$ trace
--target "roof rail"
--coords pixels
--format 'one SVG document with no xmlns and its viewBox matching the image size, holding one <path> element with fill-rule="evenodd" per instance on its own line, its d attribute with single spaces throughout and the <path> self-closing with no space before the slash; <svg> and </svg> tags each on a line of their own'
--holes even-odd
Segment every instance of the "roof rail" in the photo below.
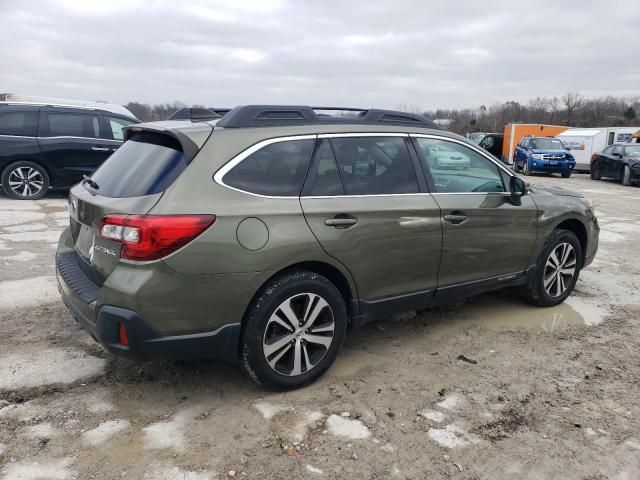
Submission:
<svg viewBox="0 0 640 480">
<path fill-rule="evenodd" d="M 431 120 L 423 116 L 405 112 L 376 109 L 367 109 L 343 107 L 324 107 L 273 105 L 247 105 L 233 108 L 217 122 L 215 126 L 227 128 L 319 124 L 376 124 L 414 126 L 441 130 L 442 128 Z M 342 116 L 317 113 L 317 111 L 327 111 L 348 112 L 352 114 Z"/>
</svg>

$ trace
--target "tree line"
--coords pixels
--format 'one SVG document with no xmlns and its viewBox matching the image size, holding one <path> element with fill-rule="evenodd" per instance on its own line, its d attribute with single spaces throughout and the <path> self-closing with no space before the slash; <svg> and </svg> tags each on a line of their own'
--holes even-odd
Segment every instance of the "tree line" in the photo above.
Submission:
<svg viewBox="0 0 640 480">
<path fill-rule="evenodd" d="M 640 97 L 631 98 L 607 96 L 588 98 L 573 91 L 559 97 L 535 97 L 525 104 L 514 101 L 509 101 L 488 106 L 482 105 L 478 108 L 471 108 L 456 110 L 448 110 L 442 109 L 420 112 L 431 119 L 445 119 L 450 122 L 446 129 L 462 134 L 475 131 L 494 132 L 502 132 L 505 125 L 511 123 L 538 123 L 587 128 L 591 127 L 634 126 L 640 124 Z"/>
<path fill-rule="evenodd" d="M 401 110 L 422 114 L 432 119 L 446 120 L 446 129 L 461 134 L 474 131 L 501 132 L 507 123 L 538 123 L 564 125 L 576 127 L 631 126 L 640 124 L 640 97 L 631 98 L 608 96 L 588 98 L 574 92 L 568 92 L 564 95 L 551 97 L 536 97 L 525 103 L 509 101 L 488 106 L 482 104 L 479 108 L 423 110 L 416 106 L 402 105 L 397 108 Z M 142 121 L 154 121 L 165 120 L 176 111 L 189 106 L 182 102 L 176 101 L 171 103 L 153 104 L 130 102 L 124 106 Z M 202 105 L 192 105 L 192 107 L 202 107 Z"/>
</svg>

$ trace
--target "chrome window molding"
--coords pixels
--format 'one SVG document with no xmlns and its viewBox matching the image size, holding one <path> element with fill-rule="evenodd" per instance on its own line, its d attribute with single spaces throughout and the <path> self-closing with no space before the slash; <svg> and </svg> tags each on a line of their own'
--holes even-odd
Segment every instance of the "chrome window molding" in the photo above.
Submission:
<svg viewBox="0 0 640 480">
<path fill-rule="evenodd" d="M 364 132 L 360 133 L 354 132 L 352 133 L 337 133 L 319 134 L 316 136 L 320 139 L 331 138 L 361 137 L 407 137 L 410 135 L 408 133 L 394 132 Z"/>
<path fill-rule="evenodd" d="M 17 135 L 5 134 L 0 134 L 0 137 L 19 138 L 27 138 L 31 139 L 38 138 L 35 136 Z"/>
<path fill-rule="evenodd" d="M 297 200 L 302 198 L 307 199 L 358 198 L 375 197 L 420 196 L 443 195 L 489 195 L 510 196 L 510 192 L 425 192 L 390 194 L 342 195 L 320 196 L 309 195 L 293 196 L 273 196 L 258 194 L 233 187 L 224 183 L 223 178 L 227 173 L 246 158 L 262 148 L 271 144 L 286 141 L 296 140 L 357 137 L 397 137 L 428 138 L 456 143 L 464 146 L 479 154 L 497 166 L 510 176 L 516 175 L 490 156 L 480 148 L 450 137 L 431 134 L 421 134 L 394 132 L 365 132 L 353 133 L 339 133 L 313 134 L 279 137 L 263 140 L 253 145 L 234 157 L 219 169 L 213 176 L 214 181 L 219 185 L 238 192 L 256 197 L 268 199 Z"/>
<path fill-rule="evenodd" d="M 113 139 L 108 139 L 97 137 L 91 137 L 69 136 L 39 136 L 35 138 L 39 139 L 37 140 L 58 139 L 77 139 L 88 140 L 109 141 L 113 141 Z M 116 140 L 114 141 L 118 141 L 120 140 Z"/>
</svg>

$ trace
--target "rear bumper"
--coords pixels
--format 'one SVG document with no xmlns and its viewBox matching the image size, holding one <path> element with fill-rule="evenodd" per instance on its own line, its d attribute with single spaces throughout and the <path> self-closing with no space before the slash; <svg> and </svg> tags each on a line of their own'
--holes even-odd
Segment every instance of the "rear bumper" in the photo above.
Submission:
<svg viewBox="0 0 640 480">
<path fill-rule="evenodd" d="M 56 254 L 56 271 L 59 289 L 64 303 L 80 325 L 107 350 L 117 355 L 137 360 L 166 360 L 214 358 L 232 362 L 236 361 L 240 334 L 240 323 L 233 323 L 224 325 L 214 331 L 184 335 L 162 335 L 157 332 L 137 313 L 129 309 L 108 305 L 102 305 L 96 310 L 96 300 L 101 288 L 87 277 L 77 264 L 76 253 L 68 251 Z M 122 345 L 119 340 L 119 323 L 124 326 L 127 332 L 128 346 Z"/>
</svg>

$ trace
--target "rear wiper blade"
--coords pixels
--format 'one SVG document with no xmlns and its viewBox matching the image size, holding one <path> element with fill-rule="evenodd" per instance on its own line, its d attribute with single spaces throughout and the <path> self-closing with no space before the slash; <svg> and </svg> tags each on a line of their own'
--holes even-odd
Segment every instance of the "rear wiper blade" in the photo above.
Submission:
<svg viewBox="0 0 640 480">
<path fill-rule="evenodd" d="M 100 189 L 99 188 L 99 185 L 88 176 L 87 175 L 83 175 L 83 179 L 82 184 L 86 183 L 90 186 L 96 190 Z"/>
</svg>

